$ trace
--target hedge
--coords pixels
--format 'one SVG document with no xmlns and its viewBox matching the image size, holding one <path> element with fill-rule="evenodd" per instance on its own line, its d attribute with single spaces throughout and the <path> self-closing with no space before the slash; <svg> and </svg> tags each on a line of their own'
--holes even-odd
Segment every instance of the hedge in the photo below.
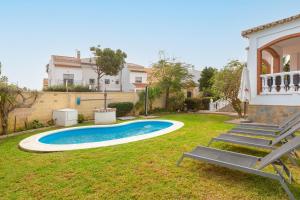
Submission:
<svg viewBox="0 0 300 200">
<path fill-rule="evenodd" d="M 135 105 L 131 102 L 120 102 L 118 103 L 111 103 L 107 106 L 110 108 L 116 108 L 116 113 L 117 117 L 125 116 L 132 111 L 132 110 L 134 106 Z"/>
<path fill-rule="evenodd" d="M 94 90 L 89 89 L 89 87 L 87 86 L 75 85 L 72 85 L 68 86 L 68 91 L 71 92 L 91 92 Z M 55 92 L 66 92 L 67 90 L 67 88 L 63 85 L 59 85 L 55 86 L 52 86 L 45 89 L 44 90 L 44 91 Z"/>
<path fill-rule="evenodd" d="M 185 101 L 186 106 L 187 110 L 198 111 L 196 110 L 201 110 L 203 107 L 202 103 L 202 99 L 198 98 L 187 98 Z"/>
<path fill-rule="evenodd" d="M 209 108 L 210 98 L 187 98 L 185 101 L 186 106 L 187 110 L 197 111 L 200 110 L 209 110 Z"/>
</svg>

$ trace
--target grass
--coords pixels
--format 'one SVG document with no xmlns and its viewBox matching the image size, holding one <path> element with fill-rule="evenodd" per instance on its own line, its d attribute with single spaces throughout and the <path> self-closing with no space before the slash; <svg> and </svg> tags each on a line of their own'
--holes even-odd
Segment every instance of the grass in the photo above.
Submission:
<svg viewBox="0 0 300 200">
<path fill-rule="evenodd" d="M 287 199 L 286 194 L 277 182 L 272 180 L 231 170 L 224 168 L 187 159 L 183 161 L 181 167 L 176 167 L 176 162 L 184 151 L 188 151 L 200 144 L 205 145 L 209 142 L 210 138 L 231 128 L 232 126 L 223 122 L 229 118 L 224 116 L 192 114 L 164 115 L 162 118 L 181 121 L 186 124 L 182 129 L 159 137 L 141 141 L 109 147 L 63 152 L 41 154 L 25 152 L 18 149 L 18 144 L 22 139 L 39 132 L 30 133 L 0 140 L 0 199 L 211 199 L 215 200 L 240 199 Z M 258 152 L 253 149 L 216 143 L 214 147 L 263 156 L 266 152 L 262 151 Z M 292 184 L 292 191 L 300 200 L 299 184 Z M 289 165 L 299 183 L 300 170 L 293 166 Z"/>
</svg>

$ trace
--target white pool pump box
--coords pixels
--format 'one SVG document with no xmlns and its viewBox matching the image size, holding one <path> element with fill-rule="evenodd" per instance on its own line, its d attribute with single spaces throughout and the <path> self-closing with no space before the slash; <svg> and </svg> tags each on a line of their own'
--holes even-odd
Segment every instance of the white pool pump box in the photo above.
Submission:
<svg viewBox="0 0 300 200">
<path fill-rule="evenodd" d="M 69 126 L 76 125 L 78 122 L 78 111 L 74 109 L 70 109 L 66 108 L 67 109 L 63 109 L 55 110 L 53 113 L 53 119 L 55 123 L 55 125 L 60 126 Z"/>
</svg>

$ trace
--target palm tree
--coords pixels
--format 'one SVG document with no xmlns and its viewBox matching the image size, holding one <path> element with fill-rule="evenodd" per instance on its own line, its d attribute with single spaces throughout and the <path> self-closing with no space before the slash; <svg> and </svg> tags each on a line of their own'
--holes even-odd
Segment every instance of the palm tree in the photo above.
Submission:
<svg viewBox="0 0 300 200">
<path fill-rule="evenodd" d="M 149 87 L 148 90 L 148 104 L 147 106 L 149 107 L 150 111 L 153 110 L 153 106 L 155 99 L 159 98 L 161 94 L 161 90 L 157 87 Z M 139 101 L 137 102 L 135 107 L 138 109 L 140 109 L 144 106 L 145 98 L 145 90 L 144 90 L 139 93 Z"/>
</svg>

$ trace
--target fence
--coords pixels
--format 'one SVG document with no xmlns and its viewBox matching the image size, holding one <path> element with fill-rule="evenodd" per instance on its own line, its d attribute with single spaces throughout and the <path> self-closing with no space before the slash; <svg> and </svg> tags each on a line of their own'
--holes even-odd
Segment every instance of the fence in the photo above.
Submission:
<svg viewBox="0 0 300 200">
<path fill-rule="evenodd" d="M 54 110 L 59 109 L 66 108 L 70 108 L 77 109 L 79 114 L 83 114 L 85 118 L 89 119 L 93 119 L 93 112 L 95 108 L 104 108 L 104 93 L 92 92 L 41 92 L 35 104 L 30 108 L 21 108 L 17 109 L 10 114 L 9 121 L 9 129 L 10 131 L 24 127 L 26 122 L 30 122 L 34 120 L 38 120 L 43 123 L 47 123 L 48 121 L 52 119 L 52 114 Z M 117 102 L 131 102 L 136 103 L 138 100 L 138 94 L 134 92 L 109 92 L 107 98 L 107 104 Z M 159 108 L 163 107 L 163 99 L 157 99 L 154 103 L 154 108 Z M 79 104 L 78 98 L 80 98 L 80 102 Z"/>
</svg>

